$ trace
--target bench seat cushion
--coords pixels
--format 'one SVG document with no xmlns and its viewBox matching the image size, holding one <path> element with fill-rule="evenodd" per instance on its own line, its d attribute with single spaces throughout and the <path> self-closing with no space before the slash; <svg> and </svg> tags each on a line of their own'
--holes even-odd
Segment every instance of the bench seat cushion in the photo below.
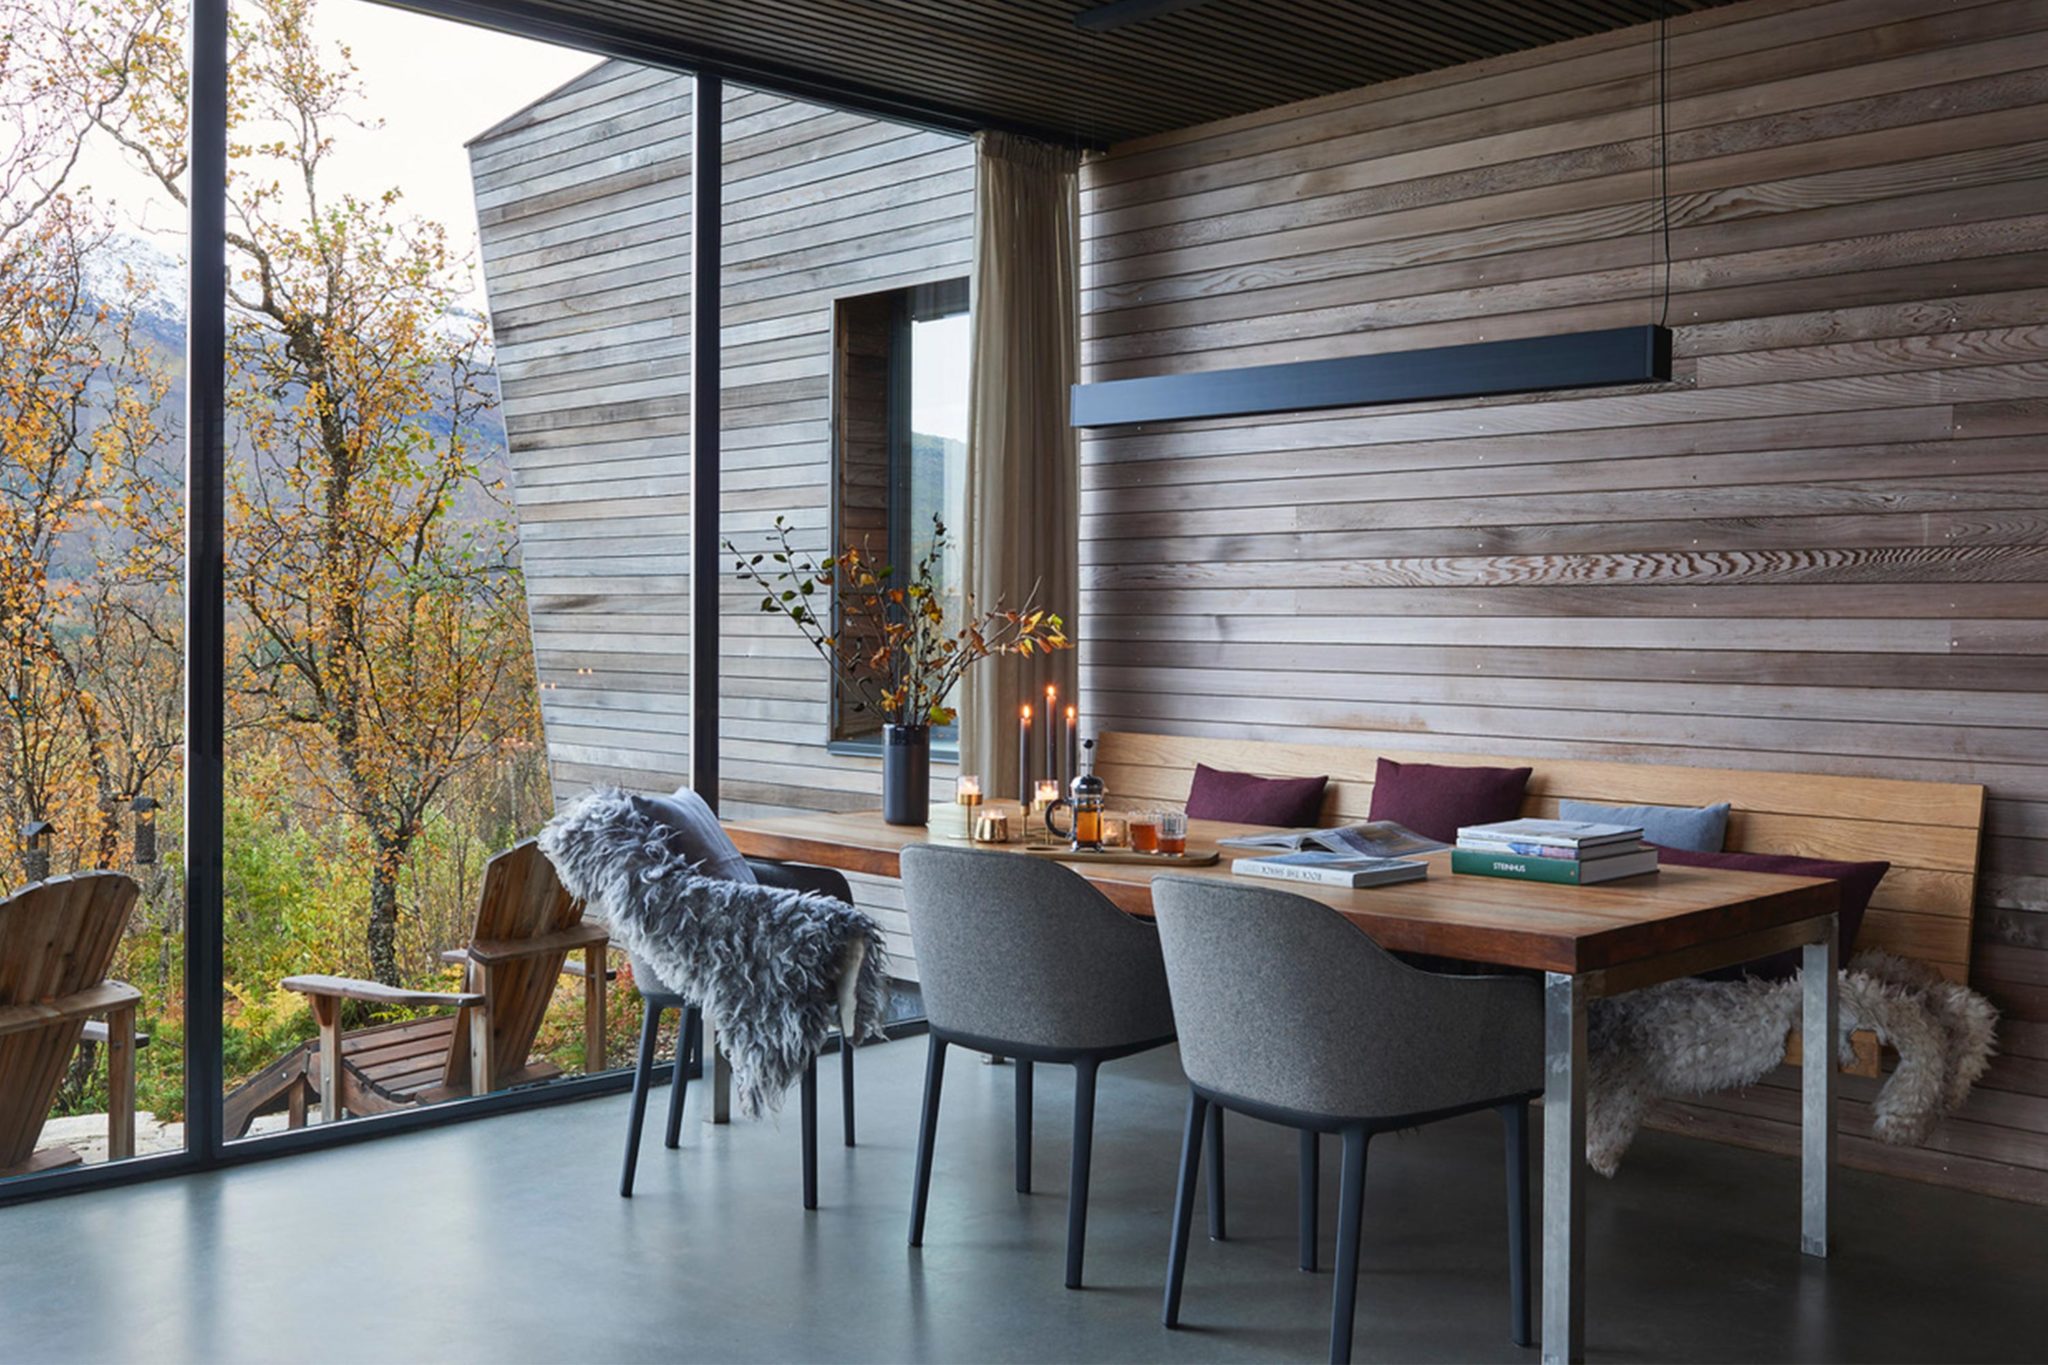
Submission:
<svg viewBox="0 0 2048 1365">
<path fill-rule="evenodd" d="M 1520 814 L 1531 769 L 1407 763 L 1378 758 L 1369 814 L 1370 820 L 1390 820 L 1420 835 L 1446 843 L 1455 841 L 1460 826 L 1494 823 L 1514 819 Z"/>
<path fill-rule="evenodd" d="M 1853 951 L 1869 902 L 1890 864 L 1884 861 L 1846 862 L 1761 853 L 1731 852 L 1706 853 L 1666 848 L 1660 850 L 1660 862 L 1667 865 L 1724 868 L 1837 880 L 1840 886 L 1838 912 L 1838 952 L 1840 964 L 1846 965 Z M 1793 950 L 1755 962 L 1706 974 L 1711 979 L 1725 979 L 1747 975 L 1767 979 L 1783 979 L 1796 973 L 1800 969 L 1801 951 Z"/>
</svg>

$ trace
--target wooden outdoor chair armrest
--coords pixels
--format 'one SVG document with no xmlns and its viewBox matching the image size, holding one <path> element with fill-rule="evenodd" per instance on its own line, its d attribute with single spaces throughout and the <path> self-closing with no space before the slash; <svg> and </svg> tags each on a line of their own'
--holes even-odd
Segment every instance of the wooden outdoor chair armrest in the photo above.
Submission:
<svg viewBox="0 0 2048 1365">
<path fill-rule="evenodd" d="M 302 975 L 286 978 L 281 984 L 285 989 L 311 996 L 351 999 L 371 1003 L 421 1008 L 479 1006 L 486 1003 L 486 997 L 481 993 L 421 991 L 387 986 L 371 981 L 326 975 Z"/>
<path fill-rule="evenodd" d="M 441 962 L 451 964 L 462 964 L 473 960 L 468 949 L 449 949 L 441 952 L 437 957 Z M 581 960 L 572 957 L 565 959 L 562 970 L 564 974 L 580 978 L 587 975 L 587 970 Z M 603 974 L 607 981 L 617 980 L 618 974 L 617 969 L 607 968 Z"/>
<path fill-rule="evenodd" d="M 126 983 L 110 980 L 47 1002 L 0 1007 L 0 1036 L 80 1018 L 139 1003 L 142 997 L 138 989 Z"/>
<path fill-rule="evenodd" d="M 110 1036 L 107 1024 L 97 1020 L 90 1020 L 85 1024 L 82 1039 L 85 1043 L 106 1044 Z M 132 1032 L 131 1039 L 133 1046 L 139 1049 L 149 1045 L 150 1035 L 139 1030 Z"/>
<path fill-rule="evenodd" d="M 463 953 L 468 960 L 487 965 L 557 951 L 573 950 L 609 941 L 604 926 L 588 922 L 582 922 L 560 931 L 519 940 L 474 940 Z"/>
</svg>

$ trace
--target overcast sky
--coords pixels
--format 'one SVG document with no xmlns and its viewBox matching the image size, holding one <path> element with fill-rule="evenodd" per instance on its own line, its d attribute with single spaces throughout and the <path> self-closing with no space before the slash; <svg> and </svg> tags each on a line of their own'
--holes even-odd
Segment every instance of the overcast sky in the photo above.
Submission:
<svg viewBox="0 0 2048 1365">
<path fill-rule="evenodd" d="M 477 232 L 464 142 L 599 61 L 589 54 L 398 10 L 364 0 L 319 0 L 315 21 L 321 36 L 351 48 L 365 95 L 362 117 L 382 121 L 382 128 L 337 127 L 328 188 L 371 199 L 395 185 L 410 213 L 445 224 L 457 246 L 473 253 Z M 147 233 L 167 251 L 181 251 L 184 215 L 143 177 L 127 168 L 114 147 L 100 140 L 82 158 L 81 177 L 104 200 L 113 200 L 131 229 Z"/>
</svg>

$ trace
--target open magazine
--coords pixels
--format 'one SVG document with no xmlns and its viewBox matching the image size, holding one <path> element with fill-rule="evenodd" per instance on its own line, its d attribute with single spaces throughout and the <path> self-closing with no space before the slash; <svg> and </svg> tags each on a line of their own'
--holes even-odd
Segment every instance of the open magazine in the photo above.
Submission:
<svg viewBox="0 0 2048 1365">
<path fill-rule="evenodd" d="M 1290 852 L 1319 849 L 1333 853 L 1373 858 L 1396 858 L 1444 849 L 1447 845 L 1420 835 L 1392 821 L 1373 821 L 1324 829 L 1241 836 L 1219 840 L 1222 848 Z"/>
</svg>

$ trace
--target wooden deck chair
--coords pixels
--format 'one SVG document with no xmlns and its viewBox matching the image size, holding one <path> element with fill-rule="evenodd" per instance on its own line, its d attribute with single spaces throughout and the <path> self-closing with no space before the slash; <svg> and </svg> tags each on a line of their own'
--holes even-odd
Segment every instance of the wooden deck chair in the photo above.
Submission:
<svg viewBox="0 0 2048 1365">
<path fill-rule="evenodd" d="M 361 1116 L 469 1095 L 479 1095 L 556 1075 L 559 1069 L 528 1057 L 571 951 L 584 953 L 586 1054 L 594 1071 L 604 1068 L 607 934 L 602 926 L 582 921 L 582 906 L 568 895 L 535 840 L 526 840 L 490 860 L 486 873 L 472 939 L 467 947 L 441 956 L 465 964 L 465 988 L 459 992 L 414 991 L 351 978 L 309 974 L 287 978 L 283 987 L 309 996 L 321 1034 L 308 1071 L 324 1123 L 337 1120 L 345 1112 Z M 343 1000 L 412 1007 L 450 1007 L 449 1014 L 346 1032 L 339 1026 Z"/>
<path fill-rule="evenodd" d="M 58 876 L 26 887 L 0 902 L 0 1178 L 79 1163 L 81 1157 L 66 1146 L 36 1152 L 37 1140 L 87 1023 L 93 1016 L 105 1016 L 109 1063 L 109 1159 L 132 1156 L 136 1138 L 134 1022 L 140 991 L 106 976 L 139 894 L 139 886 L 124 873 L 95 871 Z"/>
</svg>

